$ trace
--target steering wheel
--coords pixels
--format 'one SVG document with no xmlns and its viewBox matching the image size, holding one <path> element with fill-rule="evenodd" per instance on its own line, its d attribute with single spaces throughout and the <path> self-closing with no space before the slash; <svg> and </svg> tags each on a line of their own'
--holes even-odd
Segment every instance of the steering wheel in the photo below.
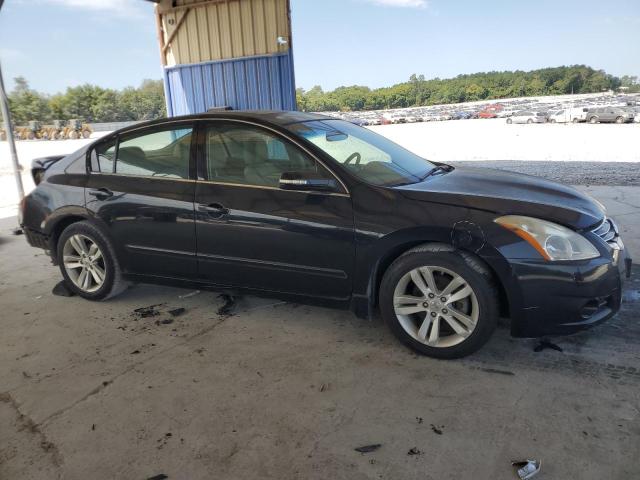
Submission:
<svg viewBox="0 0 640 480">
<path fill-rule="evenodd" d="M 350 164 L 353 159 L 356 159 L 355 164 L 355 165 L 359 165 L 361 160 L 361 154 L 358 152 L 354 152 L 345 160 L 344 165 L 346 165 Z"/>
</svg>

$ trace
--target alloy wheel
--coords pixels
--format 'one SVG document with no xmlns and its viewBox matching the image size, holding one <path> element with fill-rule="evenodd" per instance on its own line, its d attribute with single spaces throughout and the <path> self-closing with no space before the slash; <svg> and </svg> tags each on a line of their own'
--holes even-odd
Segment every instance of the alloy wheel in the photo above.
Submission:
<svg viewBox="0 0 640 480">
<path fill-rule="evenodd" d="M 394 291 L 393 303 L 396 316 L 403 329 L 416 340 L 430 347 L 446 348 L 460 344 L 472 334 L 478 324 L 479 308 L 476 295 L 469 283 L 460 275 L 446 268 L 437 266 L 423 266 L 412 270 L 404 275 L 399 281 Z"/>
<path fill-rule="evenodd" d="M 85 292 L 91 293 L 97 291 L 104 283 L 106 275 L 106 269 L 102 253 L 97 243 L 87 236 L 80 234 L 74 234 L 68 238 L 63 248 L 63 264 L 67 274 L 76 287 Z"/>
</svg>

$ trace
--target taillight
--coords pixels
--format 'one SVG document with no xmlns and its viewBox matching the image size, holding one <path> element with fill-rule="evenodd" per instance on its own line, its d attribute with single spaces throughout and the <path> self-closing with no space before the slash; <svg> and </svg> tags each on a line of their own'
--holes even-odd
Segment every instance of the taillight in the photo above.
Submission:
<svg viewBox="0 0 640 480">
<path fill-rule="evenodd" d="M 45 169 L 39 168 L 33 168 L 32 171 L 32 177 L 36 186 L 41 182 L 43 178 L 45 173 Z"/>
</svg>

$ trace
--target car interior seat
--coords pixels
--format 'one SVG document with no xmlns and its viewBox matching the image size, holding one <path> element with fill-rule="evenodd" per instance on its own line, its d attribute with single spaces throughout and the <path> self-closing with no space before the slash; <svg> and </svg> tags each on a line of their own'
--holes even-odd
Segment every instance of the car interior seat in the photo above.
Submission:
<svg viewBox="0 0 640 480">
<path fill-rule="evenodd" d="M 280 176 L 282 172 L 277 167 L 269 158 L 267 145 L 265 141 L 261 139 L 253 139 L 244 143 L 245 149 L 245 162 L 246 166 L 244 170 L 245 181 L 250 184 L 258 185 L 277 186 Z"/>
</svg>

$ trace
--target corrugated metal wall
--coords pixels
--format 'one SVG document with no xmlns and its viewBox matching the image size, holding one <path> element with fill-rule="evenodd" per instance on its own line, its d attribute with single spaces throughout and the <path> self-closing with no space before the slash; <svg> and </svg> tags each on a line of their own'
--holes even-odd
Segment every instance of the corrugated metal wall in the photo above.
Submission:
<svg viewBox="0 0 640 480">
<path fill-rule="evenodd" d="M 235 109 L 282 110 L 296 110 L 295 89 L 293 82 L 293 66 L 290 52 L 282 54 L 253 57 L 170 67 L 165 68 L 165 89 L 169 116 L 190 114 L 204 112 L 213 107 L 230 106 Z"/>
<path fill-rule="evenodd" d="M 294 72 L 290 38 L 289 0 L 162 0 L 157 7 L 159 40 L 163 65 L 165 70 L 165 89 L 169 116 L 200 113 L 212 107 L 229 106 L 236 109 L 296 110 Z M 278 37 L 283 37 L 287 42 L 279 42 Z"/>
<path fill-rule="evenodd" d="M 203 0 L 177 0 L 177 8 L 171 6 L 171 0 L 164 0 L 157 8 L 162 17 L 163 41 L 171 40 L 166 50 L 166 65 L 187 64 L 226 59 L 288 52 L 288 45 L 278 45 L 277 37 L 290 38 L 290 32 L 287 0 L 224 0 L 208 2 L 201 6 L 186 8 L 190 5 L 203 4 Z M 180 23 L 182 15 L 186 15 L 184 21 Z"/>
</svg>

